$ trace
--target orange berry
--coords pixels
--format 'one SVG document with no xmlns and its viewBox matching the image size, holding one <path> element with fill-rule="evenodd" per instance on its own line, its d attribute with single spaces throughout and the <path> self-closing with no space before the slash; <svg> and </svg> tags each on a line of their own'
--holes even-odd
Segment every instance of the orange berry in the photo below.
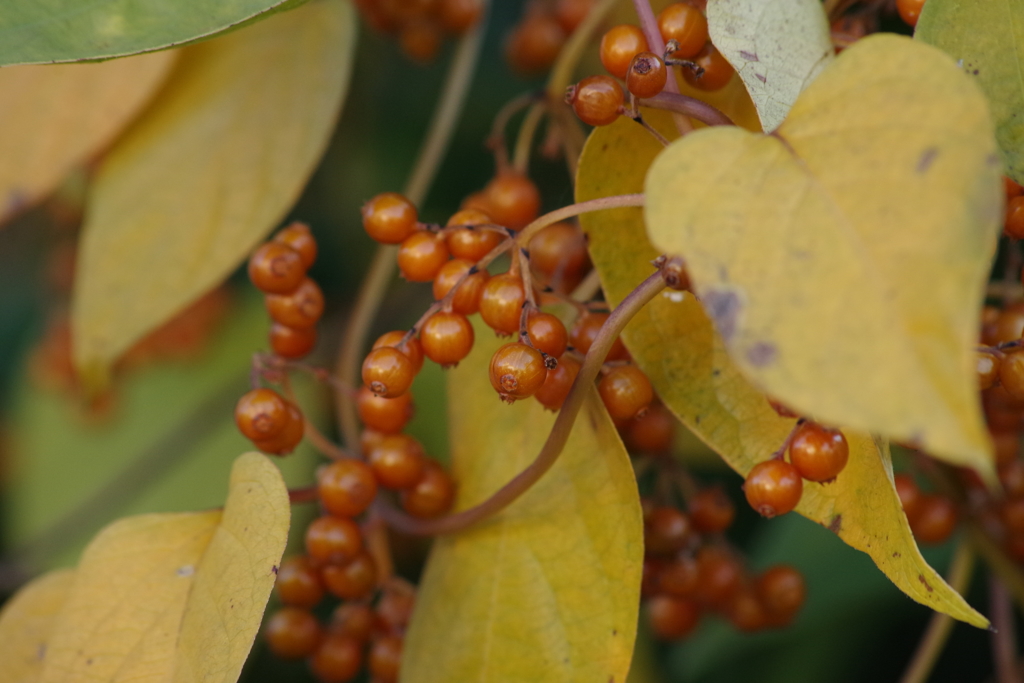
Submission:
<svg viewBox="0 0 1024 683">
<path fill-rule="evenodd" d="M 699 587 L 696 595 L 700 601 L 712 606 L 720 606 L 726 604 L 741 587 L 743 579 L 743 570 L 740 564 L 732 554 L 727 551 L 715 546 L 703 546 L 696 556 L 699 573 Z"/>
<path fill-rule="evenodd" d="M 555 18 L 545 13 L 537 12 L 529 15 L 514 29 L 506 44 L 506 58 L 514 70 L 524 76 L 536 75 L 545 71 L 552 65 L 560 52 L 566 38 L 566 34 Z"/>
<path fill-rule="evenodd" d="M 589 350 L 609 315 L 608 313 L 601 313 L 589 312 L 580 316 L 575 322 L 569 333 L 569 342 L 580 353 L 586 354 Z M 620 339 L 616 339 L 606 357 L 606 361 L 616 361 L 628 358 L 628 353 Z"/>
<path fill-rule="evenodd" d="M 363 226 L 370 237 L 379 243 L 388 244 L 399 244 L 412 235 L 416 230 L 418 219 L 418 213 L 416 207 L 407 199 L 398 193 L 387 192 L 378 195 L 373 198 L 362 207 Z"/>
<path fill-rule="evenodd" d="M 428 282 L 434 279 L 449 257 L 448 251 L 442 236 L 425 231 L 417 231 L 404 240 L 399 247 L 397 258 L 397 262 L 401 273 L 406 280 L 413 282 Z"/>
<path fill-rule="evenodd" d="M 1024 400 L 1024 352 L 1020 351 L 1008 354 L 1001 360 L 998 375 L 1002 388 L 1011 399 L 1019 401 Z"/>
<path fill-rule="evenodd" d="M 552 287 L 555 291 L 567 292 L 576 286 L 589 268 L 590 264 L 585 236 L 579 227 L 567 222 L 559 222 L 541 229 L 529 242 L 530 265 L 541 284 Z"/>
<path fill-rule="evenodd" d="M 998 377 L 1000 362 L 1000 358 L 994 354 L 986 351 L 978 351 L 976 354 L 976 370 L 978 379 L 979 389 L 984 390 L 990 388 L 994 385 Z"/>
<path fill-rule="evenodd" d="M 905 514 L 909 519 L 914 517 L 919 509 L 922 496 L 921 492 L 913 478 L 906 474 L 896 474 L 894 477 L 894 487 L 899 498 Z"/>
<path fill-rule="evenodd" d="M 748 474 L 743 487 L 747 499 L 753 509 L 766 518 L 770 518 L 787 513 L 796 507 L 802 495 L 803 481 L 797 469 L 791 464 L 779 459 L 773 459 L 756 464 Z"/>
<path fill-rule="evenodd" d="M 282 431 L 274 436 L 263 439 L 258 439 L 253 441 L 255 447 L 262 452 L 270 454 L 283 455 L 290 453 L 301 443 L 305 428 L 305 420 L 297 406 L 289 402 L 287 405 L 288 417 L 287 423 Z"/>
<path fill-rule="evenodd" d="M 547 371 L 541 352 L 525 344 L 517 342 L 504 345 L 497 350 L 492 358 L 489 369 L 489 376 L 492 385 L 503 400 L 510 403 L 533 395 L 543 384 Z"/>
<path fill-rule="evenodd" d="M 928 544 L 936 544 L 941 543 L 948 539 L 955 529 L 958 521 L 958 514 L 953 502 L 946 497 L 932 494 L 926 494 L 921 497 L 917 512 L 913 518 L 909 519 L 911 530 L 918 542 Z"/>
<path fill-rule="evenodd" d="M 348 459 L 335 461 L 323 467 L 318 474 L 318 494 L 324 509 L 330 514 L 341 517 L 355 517 L 365 511 L 377 496 L 377 481 L 370 466 L 358 460 Z"/>
<path fill-rule="evenodd" d="M 266 293 L 284 294 L 295 290 L 305 278 L 306 269 L 299 253 L 286 244 L 278 242 L 267 242 L 258 248 L 249 260 L 248 273 L 251 281 L 257 288 Z"/>
<path fill-rule="evenodd" d="M 414 61 L 421 63 L 428 63 L 434 59 L 440 47 L 442 36 L 440 28 L 434 21 L 427 19 L 415 19 L 404 24 L 399 31 L 399 44 L 404 54 Z"/>
<path fill-rule="evenodd" d="M 318 621 L 308 610 L 292 607 L 285 607 L 272 615 L 264 627 L 264 636 L 271 651 L 280 659 L 300 659 L 308 656 L 314 652 L 320 643 L 322 636 L 322 630 Z"/>
<path fill-rule="evenodd" d="M 674 39 L 679 43 L 679 47 L 671 56 L 676 59 L 692 59 L 704 48 L 709 39 L 708 26 L 706 18 L 697 8 L 687 3 L 680 2 L 669 5 L 657 16 L 658 26 L 663 39 L 666 43 Z"/>
<path fill-rule="evenodd" d="M 469 315 L 477 312 L 481 294 L 489 276 L 486 270 L 476 270 L 474 263 L 463 259 L 453 259 L 444 264 L 435 278 L 433 284 L 433 295 L 436 300 L 440 300 L 445 297 L 458 281 L 465 275 L 473 271 L 461 285 L 451 300 L 451 310 L 458 314 Z"/>
<path fill-rule="evenodd" d="M 400 671 L 402 647 L 402 639 L 394 636 L 386 636 L 376 640 L 371 647 L 369 658 L 368 667 L 375 683 L 397 683 Z"/>
<path fill-rule="evenodd" d="M 797 428 L 789 447 L 790 461 L 804 479 L 817 482 L 825 482 L 833 480 L 845 468 L 849 455 L 848 443 L 841 431 L 826 428 L 812 422 L 805 422 Z"/>
<path fill-rule="evenodd" d="M 567 35 L 572 33 L 587 15 L 593 7 L 594 0 L 556 0 L 554 8 L 554 15 L 559 24 Z"/>
<path fill-rule="evenodd" d="M 421 330 L 420 341 L 425 355 L 433 361 L 444 367 L 454 366 L 468 355 L 472 349 L 475 337 L 472 325 L 464 315 L 455 312 L 439 311 L 426 320 Z"/>
<path fill-rule="evenodd" d="M 358 603 L 344 603 L 335 608 L 332 614 L 328 629 L 332 635 L 340 635 L 352 637 L 361 643 L 367 642 L 371 635 L 375 620 L 374 612 L 369 605 Z"/>
<path fill-rule="evenodd" d="M 495 177 L 485 186 L 484 191 L 490 208 L 489 212 L 495 223 L 516 231 L 523 228 L 538 216 L 541 203 L 540 193 L 536 185 L 525 175 L 512 171 L 504 171 Z"/>
<path fill-rule="evenodd" d="M 632 420 L 627 427 L 625 439 L 629 448 L 634 451 L 650 453 L 665 453 L 671 449 L 674 437 L 676 425 L 676 419 L 665 407 L 659 404 L 652 404 L 649 410 L 643 415 Z"/>
<path fill-rule="evenodd" d="M 641 52 L 634 57 L 629 66 L 626 76 L 627 89 L 637 98 L 650 98 L 660 93 L 666 85 L 668 72 L 665 64 L 662 58 L 651 52 Z"/>
<path fill-rule="evenodd" d="M 357 408 L 361 421 L 370 429 L 385 434 L 399 433 L 413 416 L 413 410 L 412 397 L 410 391 L 396 398 L 388 398 L 374 395 L 370 389 L 364 386 L 359 389 L 357 396 Z"/>
<path fill-rule="evenodd" d="M 295 327 L 283 325 L 275 322 L 271 327 L 268 335 L 270 346 L 274 353 L 282 358 L 293 359 L 298 359 L 307 355 L 314 349 L 317 339 L 316 327 Z"/>
<path fill-rule="evenodd" d="M 1010 199 L 1007 205 L 1005 214 L 1004 233 L 1011 237 L 1018 239 L 1024 238 L 1024 196 L 1020 196 Z"/>
<path fill-rule="evenodd" d="M 696 603 L 689 599 L 673 597 L 668 595 L 655 595 L 646 602 L 645 609 L 648 624 L 655 636 L 664 640 L 674 640 L 682 638 L 690 634 L 698 625 L 700 618 L 700 610 Z"/>
<path fill-rule="evenodd" d="M 321 600 L 325 591 L 319 572 L 314 568 L 305 556 L 296 556 L 283 561 L 278 570 L 275 586 L 279 599 L 286 605 L 309 609 L 315 607 Z"/>
<path fill-rule="evenodd" d="M 307 277 L 294 291 L 287 294 L 266 294 L 265 299 L 265 304 L 270 317 L 277 323 L 284 326 L 294 328 L 303 328 L 315 325 L 323 314 L 324 308 L 324 298 L 320 287 L 311 279 Z"/>
<path fill-rule="evenodd" d="M 570 87 L 566 95 L 566 101 L 573 109 L 579 119 L 590 126 L 601 126 L 608 125 L 614 122 L 622 112 L 625 99 L 622 89 L 615 80 L 607 76 L 598 75 L 585 78 L 575 85 Z"/>
<path fill-rule="evenodd" d="M 678 598 L 693 596 L 699 588 L 699 568 L 694 558 L 687 556 L 683 556 L 665 565 L 658 571 L 657 584 L 659 591 Z"/>
<path fill-rule="evenodd" d="M 900 16 L 907 25 L 915 27 L 923 7 L 925 0 L 896 0 L 896 6 Z"/>
<path fill-rule="evenodd" d="M 465 32 L 476 24 L 482 12 L 482 0 L 440 0 L 437 9 L 438 17 L 445 30 L 458 35 Z"/>
<path fill-rule="evenodd" d="M 352 560 L 342 565 L 329 565 L 324 567 L 322 574 L 324 583 L 331 594 L 343 600 L 359 600 L 369 596 L 376 585 L 377 579 L 377 573 L 376 566 L 371 556 L 365 551 L 359 554 Z"/>
<path fill-rule="evenodd" d="M 355 679 L 362 667 L 363 660 L 362 645 L 358 640 L 348 636 L 331 633 L 326 636 L 323 641 L 310 658 L 309 663 L 313 673 L 321 683 L 345 683 Z"/>
<path fill-rule="evenodd" d="M 768 617 L 759 596 L 750 587 L 742 586 L 730 599 L 725 606 L 725 616 L 737 630 L 746 633 L 751 633 L 765 628 L 768 624 Z"/>
<path fill-rule="evenodd" d="M 540 352 L 557 359 L 565 352 L 568 344 L 568 334 L 564 325 L 558 317 L 548 313 L 538 312 L 529 317 L 526 324 L 527 335 L 531 344 Z"/>
<path fill-rule="evenodd" d="M 376 349 L 372 349 L 365 359 L 362 366 L 362 378 L 365 384 L 375 395 L 387 398 L 394 398 L 405 394 L 411 386 L 415 376 L 412 361 L 403 353 L 394 347 L 385 346 Z"/>
<path fill-rule="evenodd" d="M 630 63 L 637 54 L 649 50 L 649 47 L 642 31 L 638 26 L 627 24 L 622 24 L 609 29 L 602 38 L 600 45 L 600 59 L 606 70 L 612 75 L 620 79 L 625 80 Z"/>
<path fill-rule="evenodd" d="M 446 243 L 453 257 L 475 263 L 481 259 L 502 242 L 505 238 L 501 232 L 493 229 L 473 227 L 456 230 L 446 233 Z M 476 225 L 494 223 L 488 215 L 474 209 L 468 209 L 459 212 L 450 219 L 449 226 L 456 225 Z M 452 223 L 458 219 L 459 223 Z"/>
<path fill-rule="evenodd" d="M 368 462 L 380 484 L 388 488 L 400 490 L 414 486 L 422 477 L 426 463 L 426 457 L 420 443 L 413 438 L 403 434 L 394 434 L 382 438 L 368 452 Z"/>
<path fill-rule="evenodd" d="M 1024 332 L 1024 303 L 1019 303 L 1010 306 L 1001 311 L 993 325 L 991 337 L 983 340 L 984 343 L 994 345 L 1007 342 L 1019 340 Z"/>
<path fill-rule="evenodd" d="M 428 462 L 419 481 L 412 487 L 401 491 L 401 503 L 406 512 L 415 517 L 424 518 L 436 517 L 447 512 L 453 504 L 455 495 L 455 483 L 447 473 L 436 463 Z"/>
<path fill-rule="evenodd" d="M 534 393 L 534 397 L 546 408 L 553 411 L 559 410 L 571 389 L 573 383 L 581 367 L 580 363 L 574 358 L 564 354 L 558 361 L 558 365 L 554 368 L 547 371 L 545 379 L 540 388 Z"/>
<path fill-rule="evenodd" d="M 725 87 L 733 77 L 734 69 L 730 64 L 712 44 L 708 43 L 705 48 L 691 60 L 704 70 L 699 77 L 693 69 L 683 68 L 684 79 L 693 87 L 705 91 L 716 91 Z"/>
<path fill-rule="evenodd" d="M 288 402 L 275 391 L 265 388 L 258 388 L 248 392 L 241 397 L 236 405 L 235 412 L 235 421 L 240 431 L 251 440 L 268 439 L 281 433 L 289 422 Z"/>
<path fill-rule="evenodd" d="M 299 254 L 304 268 L 308 270 L 315 262 L 318 251 L 317 243 L 310 230 L 306 224 L 296 221 L 281 230 L 274 236 L 273 241 L 287 245 Z"/>
<path fill-rule="evenodd" d="M 410 621 L 415 605 L 415 597 L 413 593 L 394 589 L 385 591 L 378 603 L 376 608 L 377 616 L 383 627 L 392 632 L 402 632 Z"/>
<path fill-rule="evenodd" d="M 685 513 L 673 507 L 667 506 L 657 506 L 645 518 L 644 522 L 645 542 L 645 551 L 650 554 L 663 555 L 675 553 L 683 549 L 691 538 L 693 529 L 690 519 Z"/>
<path fill-rule="evenodd" d="M 605 406 L 611 416 L 615 419 L 631 419 L 643 414 L 647 409 L 654 397 L 653 387 L 644 372 L 634 365 L 626 365 L 613 368 L 601 380 L 598 385 L 598 391 Z"/>
<path fill-rule="evenodd" d="M 699 490 L 689 501 L 689 515 L 695 529 L 702 533 L 721 533 L 730 527 L 735 517 L 735 506 L 719 485 Z"/>
<path fill-rule="evenodd" d="M 413 364 L 414 373 L 418 374 L 422 367 L 424 355 L 420 342 L 416 337 L 410 337 L 403 346 L 401 342 L 405 338 L 406 332 L 400 330 L 396 330 L 381 335 L 373 344 L 372 349 L 384 347 L 393 347 L 397 348 L 406 355 Z"/>
<path fill-rule="evenodd" d="M 1004 175 L 1003 179 L 1005 195 L 1007 203 L 1015 197 L 1024 194 L 1024 187 L 1023 187 L 1012 179 Z"/>
<path fill-rule="evenodd" d="M 756 583 L 757 593 L 772 625 L 779 626 L 787 624 L 799 610 L 805 601 L 806 593 L 806 585 L 802 574 L 794 568 L 786 565 L 778 565 L 769 569 L 759 576 Z"/>
<path fill-rule="evenodd" d="M 525 291 L 521 277 L 510 273 L 503 273 L 490 278 L 485 285 L 481 295 L 479 307 L 482 320 L 499 334 L 512 334 L 519 331 L 522 308 L 525 302 Z"/>
<path fill-rule="evenodd" d="M 330 516 L 320 516 L 308 525 L 305 534 L 305 541 L 307 553 L 313 562 L 319 564 L 344 564 L 353 560 L 363 549 L 362 537 L 358 526 L 352 519 Z"/>
</svg>

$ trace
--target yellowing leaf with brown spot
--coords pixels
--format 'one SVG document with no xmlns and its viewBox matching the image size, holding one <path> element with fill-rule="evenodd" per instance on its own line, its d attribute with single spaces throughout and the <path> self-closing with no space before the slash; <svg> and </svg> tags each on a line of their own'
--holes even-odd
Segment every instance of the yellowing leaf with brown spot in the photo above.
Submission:
<svg viewBox="0 0 1024 683">
<path fill-rule="evenodd" d="M 803 414 L 828 422 L 914 444 L 947 461 L 992 475 L 991 447 L 980 411 L 975 363 L 980 308 L 1000 226 L 1001 196 L 997 150 L 985 100 L 977 86 L 941 51 L 903 37 L 880 34 L 861 41 L 840 55 L 800 96 L 786 120 L 771 137 L 731 128 L 704 129 L 672 144 L 652 164 L 646 180 L 648 232 L 660 250 L 685 256 L 697 292 L 738 368 L 757 385 Z"/>
<path fill-rule="evenodd" d="M 238 458 L 232 470 L 228 497 L 223 511 L 171 514 L 152 514 L 122 519 L 101 531 L 85 551 L 47 645 L 40 683 L 71 683 L 91 681 L 146 683 L 200 681 L 234 683 L 256 636 L 286 542 L 290 515 L 288 494 L 276 466 L 264 456 L 251 452 Z"/>
<path fill-rule="evenodd" d="M 350 2 L 323 0 L 286 12 L 221 37 L 182 49 L 179 64 L 148 112 L 119 142 L 102 164 L 90 195 L 81 248 L 73 308 L 75 362 L 92 382 L 101 382 L 108 367 L 128 346 L 224 279 L 285 214 L 297 198 L 325 148 L 334 127 L 348 81 L 355 42 L 356 23 Z"/>
<path fill-rule="evenodd" d="M 780 417 L 770 407 L 763 393 L 742 376 L 697 299 L 689 292 L 665 291 L 644 307 L 628 325 L 622 336 L 634 359 L 649 377 L 661 398 L 682 422 L 718 453 L 735 470 L 744 476 L 755 463 L 766 459 L 783 443 L 794 422 Z M 851 451 L 850 462 L 834 483 L 826 485 L 806 482 L 798 513 L 835 531 L 845 543 L 868 554 L 899 589 L 920 603 L 975 625 L 984 626 L 989 622 L 969 606 L 926 562 L 916 546 L 893 486 L 888 448 L 847 430 Z M 646 169 L 664 148 L 634 122 L 624 119 L 591 133 L 581 158 L 577 180 L 577 201 L 642 191 Z M 619 302 L 652 271 L 649 264 L 659 253 L 647 240 L 642 209 L 629 208 L 591 213 L 581 217 L 593 261 L 600 274 L 604 291 L 611 303 Z M 668 137 L 674 136 L 672 123 L 662 112 L 649 118 Z"/>
<path fill-rule="evenodd" d="M 402 664 L 402 683 L 473 681 L 477 683 L 552 683 L 625 681 L 636 634 L 643 551 L 642 522 L 637 489 L 629 459 L 595 391 L 590 392 L 561 458 L 528 493 L 495 517 L 463 532 L 437 538 L 419 588 L 416 608 L 406 640 Z M 502 343 L 487 328 L 479 328 L 474 352 L 449 374 L 449 412 L 454 476 L 459 486 L 457 508 L 466 508 L 482 501 L 534 460 L 555 419 L 532 398 L 505 406 L 489 383 L 487 370 L 491 356 Z"/>
<path fill-rule="evenodd" d="M 34 204 L 54 190 L 68 171 L 109 145 L 152 97 L 174 63 L 176 53 L 169 51 L 99 63 L 49 66 L 21 66 L 0 69 L 0 222 Z"/>
<path fill-rule="evenodd" d="M 55 618 L 67 598 L 74 575 L 73 570 L 58 570 L 43 575 L 22 588 L 4 606 L 0 616 L 0 683 L 35 683 L 39 678 L 45 657 L 46 647 L 53 629 Z"/>
</svg>

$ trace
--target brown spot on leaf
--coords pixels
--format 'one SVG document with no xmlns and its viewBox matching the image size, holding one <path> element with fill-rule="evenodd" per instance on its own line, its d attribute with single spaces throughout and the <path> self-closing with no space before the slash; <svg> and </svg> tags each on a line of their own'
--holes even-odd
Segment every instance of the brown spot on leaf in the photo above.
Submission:
<svg viewBox="0 0 1024 683">
<path fill-rule="evenodd" d="M 919 574 L 919 580 L 924 586 L 928 592 L 933 592 L 933 589 L 922 574 Z"/>
<path fill-rule="evenodd" d="M 766 83 L 766 76 L 763 75 L 758 73 L 755 73 L 755 77 L 763 83 Z"/>
<path fill-rule="evenodd" d="M 922 152 L 916 167 L 917 173 L 925 173 L 930 167 L 939 153 L 938 147 L 929 147 Z"/>
<path fill-rule="evenodd" d="M 892 556 L 893 558 L 897 558 L 901 557 L 901 553 L 897 552 L 894 552 Z"/>
<path fill-rule="evenodd" d="M 842 514 L 838 514 L 833 517 L 830 523 L 827 528 L 834 533 L 839 534 L 842 528 Z"/>
<path fill-rule="evenodd" d="M 757 62 L 759 61 L 757 54 L 741 50 L 739 53 L 741 57 L 748 61 Z"/>
<path fill-rule="evenodd" d="M 747 350 L 747 357 L 750 363 L 756 367 L 764 367 L 775 362 L 777 355 L 777 347 L 773 344 L 769 342 L 757 342 Z"/>
<path fill-rule="evenodd" d="M 728 343 L 734 336 L 737 328 L 739 315 L 743 305 L 739 296 L 736 291 L 729 289 L 721 289 L 709 288 L 704 294 L 702 301 L 707 312 L 724 341 Z"/>
</svg>

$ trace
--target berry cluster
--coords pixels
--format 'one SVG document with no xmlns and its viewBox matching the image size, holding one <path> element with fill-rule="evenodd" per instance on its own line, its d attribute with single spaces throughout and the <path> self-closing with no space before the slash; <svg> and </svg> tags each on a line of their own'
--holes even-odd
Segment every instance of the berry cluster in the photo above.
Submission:
<svg viewBox="0 0 1024 683">
<path fill-rule="evenodd" d="M 662 91 L 668 81 L 670 67 L 681 67 L 683 77 L 692 87 L 706 91 L 721 90 L 731 79 L 735 71 L 709 40 L 707 21 L 700 8 L 687 2 L 677 2 L 666 7 L 657 17 L 660 34 L 667 46 L 663 56 L 651 52 L 643 32 L 636 25 L 624 24 L 613 27 L 604 34 L 600 46 L 600 60 L 610 76 L 589 76 L 567 90 L 566 99 L 582 122 L 595 126 L 607 125 L 626 112 L 625 95 L 618 81 L 624 81 L 631 98 L 630 112 L 635 116 L 637 100 L 654 97 Z"/>
<path fill-rule="evenodd" d="M 824 427 L 816 423 L 801 419 L 797 423 L 787 441 L 789 457 L 789 462 L 784 461 L 785 446 L 773 458 L 755 465 L 747 475 L 743 488 L 748 502 L 762 516 L 769 518 L 790 512 L 799 504 L 803 490 L 803 479 L 826 484 L 835 479 L 846 466 L 849 455 L 848 443 L 841 431 Z M 784 417 L 794 417 L 787 409 L 772 402 L 773 407 Z"/>
<path fill-rule="evenodd" d="M 324 298 L 318 284 L 306 275 L 317 256 L 317 244 L 307 225 L 296 222 L 279 231 L 272 240 L 260 246 L 249 259 L 248 274 L 253 284 L 265 294 L 265 306 L 273 322 L 269 334 L 270 346 L 276 355 L 286 359 L 304 358 L 314 347 L 317 339 L 316 324 L 324 312 Z"/>
<path fill-rule="evenodd" d="M 566 41 L 591 10 L 595 0 L 542 0 L 529 3 L 522 19 L 509 33 L 505 47 L 506 59 L 513 70 L 524 76 L 532 76 L 542 73 L 551 67 Z"/>
<path fill-rule="evenodd" d="M 902 473 L 895 476 L 894 483 L 903 509 L 915 538 L 919 542 L 929 544 L 938 544 L 948 539 L 956 528 L 959 516 L 956 506 L 949 497 L 936 493 L 925 493 L 920 490 L 916 481 L 910 474 Z"/>
<path fill-rule="evenodd" d="M 482 0 L 356 0 L 356 4 L 364 19 L 378 32 L 396 36 L 403 53 L 415 61 L 425 63 L 434 60 L 445 34 L 459 37 L 479 22 L 482 11 Z"/>
<path fill-rule="evenodd" d="M 274 390 L 266 388 L 256 388 L 243 395 L 235 406 L 235 422 L 240 431 L 262 452 L 277 455 L 285 455 L 292 452 L 300 443 L 304 435 L 305 423 L 304 417 L 297 405 L 283 397 Z"/>
</svg>

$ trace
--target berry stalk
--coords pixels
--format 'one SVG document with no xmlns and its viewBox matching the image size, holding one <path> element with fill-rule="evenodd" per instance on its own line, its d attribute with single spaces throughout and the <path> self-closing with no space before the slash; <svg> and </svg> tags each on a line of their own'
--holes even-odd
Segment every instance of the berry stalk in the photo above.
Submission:
<svg viewBox="0 0 1024 683">
<path fill-rule="evenodd" d="M 687 115 L 704 123 L 709 126 L 736 125 L 728 116 L 713 106 L 694 98 L 668 92 L 663 92 L 653 97 L 640 100 L 640 105 L 648 107 L 667 110 Z M 673 83 L 670 79 L 667 83 Z"/>
<path fill-rule="evenodd" d="M 663 55 L 665 51 L 665 45 L 649 0 L 633 0 L 634 7 L 638 16 L 640 26 L 648 44 L 648 49 L 658 55 Z M 673 110 L 674 114 L 673 119 L 681 136 L 693 131 L 693 126 L 686 116 L 693 116 L 689 112 Z M 665 87 L 667 94 L 679 95 L 678 84 L 673 70 L 666 82 Z M 695 116 L 699 120 L 704 120 Z"/>
</svg>

